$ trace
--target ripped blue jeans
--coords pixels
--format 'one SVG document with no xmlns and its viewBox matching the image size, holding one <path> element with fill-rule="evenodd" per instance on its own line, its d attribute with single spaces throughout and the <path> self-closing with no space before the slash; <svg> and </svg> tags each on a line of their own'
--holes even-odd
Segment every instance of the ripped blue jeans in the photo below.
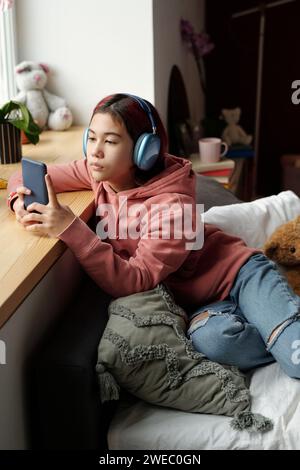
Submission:
<svg viewBox="0 0 300 470">
<path fill-rule="evenodd" d="M 300 379 L 300 297 L 293 293 L 286 280 L 278 269 L 275 263 L 260 253 L 251 256 L 239 271 L 229 295 L 225 300 L 203 306 L 190 314 L 190 324 L 187 334 L 196 350 L 202 353 L 208 358 L 216 362 L 236 366 L 241 369 L 249 369 L 272 362 L 276 360 L 288 376 Z M 201 314 L 203 314 L 201 319 L 196 318 Z"/>
</svg>

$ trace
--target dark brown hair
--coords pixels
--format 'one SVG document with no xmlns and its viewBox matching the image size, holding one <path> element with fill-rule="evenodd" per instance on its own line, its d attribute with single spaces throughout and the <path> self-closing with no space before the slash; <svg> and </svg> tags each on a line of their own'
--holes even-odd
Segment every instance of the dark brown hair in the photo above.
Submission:
<svg viewBox="0 0 300 470">
<path fill-rule="evenodd" d="M 115 94 L 106 97 L 99 102 L 94 109 L 92 116 L 97 113 L 108 113 L 120 122 L 123 122 L 127 130 L 135 145 L 140 135 L 144 133 L 153 133 L 151 122 L 148 114 L 136 100 L 129 95 L 123 94 Z M 164 155 L 167 151 L 168 141 L 167 134 L 158 112 L 152 104 L 143 99 L 148 105 L 151 111 L 156 127 L 156 132 L 160 139 L 161 144 L 159 156 L 154 165 L 150 170 L 142 170 L 136 167 L 136 182 L 142 184 L 149 180 L 160 173 L 165 168 L 164 163 Z"/>
</svg>

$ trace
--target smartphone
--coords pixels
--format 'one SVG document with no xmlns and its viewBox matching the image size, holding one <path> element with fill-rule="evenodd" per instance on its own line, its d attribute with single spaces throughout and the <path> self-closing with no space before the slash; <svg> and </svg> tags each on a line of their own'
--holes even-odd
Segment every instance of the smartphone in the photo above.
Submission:
<svg viewBox="0 0 300 470">
<path fill-rule="evenodd" d="M 24 186 L 31 190 L 31 195 L 24 195 L 24 208 L 26 209 L 31 203 L 36 202 L 47 205 L 49 201 L 47 188 L 45 180 L 45 176 L 47 173 L 47 167 L 45 163 L 38 161 L 32 160 L 28 158 L 22 158 L 22 166 L 23 182 Z"/>
</svg>

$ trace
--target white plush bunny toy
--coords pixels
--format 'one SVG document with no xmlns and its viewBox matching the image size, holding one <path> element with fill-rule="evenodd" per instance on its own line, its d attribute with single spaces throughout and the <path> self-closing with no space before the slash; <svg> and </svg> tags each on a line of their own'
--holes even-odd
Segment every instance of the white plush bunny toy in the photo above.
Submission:
<svg viewBox="0 0 300 470">
<path fill-rule="evenodd" d="M 18 94 L 13 100 L 25 104 L 28 108 L 34 120 L 39 127 L 43 129 L 47 127 L 52 130 L 61 131 L 68 129 L 71 125 L 73 120 L 71 110 L 67 107 L 64 99 L 48 92 L 45 88 L 47 81 L 47 76 L 49 69 L 46 65 L 29 61 L 23 61 L 15 67 L 17 87 L 20 90 Z"/>
</svg>

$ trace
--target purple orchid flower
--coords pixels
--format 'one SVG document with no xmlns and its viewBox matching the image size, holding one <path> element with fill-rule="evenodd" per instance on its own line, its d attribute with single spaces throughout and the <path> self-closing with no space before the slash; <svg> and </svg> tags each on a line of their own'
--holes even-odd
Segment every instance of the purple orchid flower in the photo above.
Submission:
<svg viewBox="0 0 300 470">
<path fill-rule="evenodd" d="M 181 35 L 183 42 L 185 42 L 188 48 L 194 55 L 199 75 L 201 86 L 205 94 L 206 87 L 205 84 L 203 57 L 210 53 L 215 47 L 213 43 L 212 43 L 208 34 L 204 32 L 200 33 L 195 33 L 194 29 L 190 21 L 182 19 L 180 21 L 180 27 Z"/>
<path fill-rule="evenodd" d="M 192 38 L 194 34 L 194 29 L 191 23 L 187 20 L 181 19 L 180 22 L 181 35 L 183 40 L 184 41 L 188 43 L 191 42 Z"/>
<path fill-rule="evenodd" d="M 198 52 L 199 56 L 203 57 L 204 56 L 208 54 L 213 50 L 215 46 L 214 45 L 210 40 L 209 36 L 205 33 L 198 33 L 200 34 L 196 34 L 194 38 L 195 46 Z"/>
</svg>

